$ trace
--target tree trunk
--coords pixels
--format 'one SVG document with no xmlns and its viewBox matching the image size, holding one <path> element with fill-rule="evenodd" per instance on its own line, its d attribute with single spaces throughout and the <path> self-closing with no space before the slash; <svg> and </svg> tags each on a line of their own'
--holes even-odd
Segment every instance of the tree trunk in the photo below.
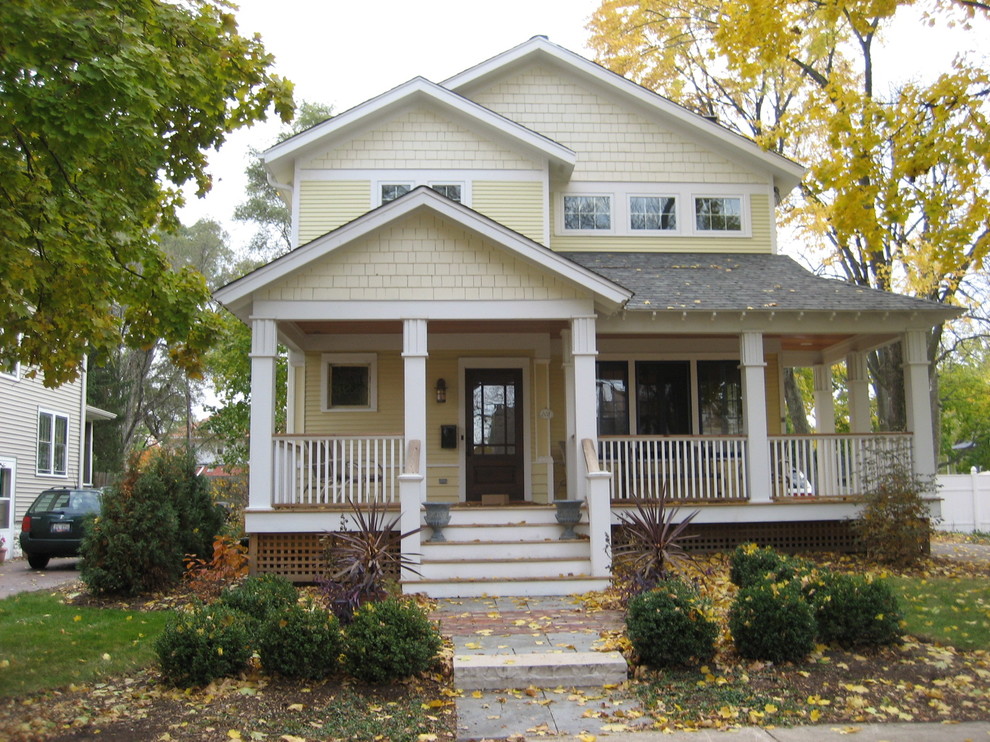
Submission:
<svg viewBox="0 0 990 742">
<path fill-rule="evenodd" d="M 877 401 L 878 428 L 882 431 L 906 431 L 906 407 L 901 342 L 887 345 L 872 352 L 867 360 Z"/>
<path fill-rule="evenodd" d="M 797 382 L 796 376 L 793 368 L 784 368 L 784 392 L 786 409 L 793 434 L 807 435 L 812 433 L 806 414 L 803 396 Z"/>
</svg>

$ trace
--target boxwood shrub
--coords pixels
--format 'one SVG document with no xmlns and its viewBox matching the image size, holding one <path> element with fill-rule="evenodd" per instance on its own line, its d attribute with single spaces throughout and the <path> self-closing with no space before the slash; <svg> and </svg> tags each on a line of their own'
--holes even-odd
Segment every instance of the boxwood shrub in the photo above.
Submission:
<svg viewBox="0 0 990 742">
<path fill-rule="evenodd" d="M 902 635 L 901 624 L 903 613 L 896 596 L 886 580 L 865 576 L 823 572 L 805 585 L 804 592 L 815 612 L 819 640 L 825 643 L 836 642 L 848 647 L 861 646 L 880 646 L 898 641 Z"/>
<path fill-rule="evenodd" d="M 717 624 L 706 616 L 697 593 L 679 580 L 666 580 L 651 591 L 638 594 L 629 601 L 626 618 L 627 632 L 630 641 L 643 663 L 655 667 L 664 667 L 688 664 L 694 661 L 705 661 L 713 657 L 718 630 Z"/>
<path fill-rule="evenodd" d="M 741 589 L 730 609 L 729 626 L 736 647 L 740 655 L 746 658 L 779 662 L 801 660 L 810 653 L 814 646 L 817 628 L 813 609 L 804 598 L 799 585 L 795 582 L 765 583 Z"/>
<path fill-rule="evenodd" d="M 351 675 L 366 682 L 379 683 L 401 678 L 427 670 L 436 658 L 442 643 L 440 632 L 418 605 L 395 598 L 389 598 L 383 601 L 367 603 L 355 611 L 352 622 L 346 628 L 344 643 L 344 669 Z"/>
<path fill-rule="evenodd" d="M 204 685 L 216 678 L 236 675 L 244 668 L 251 654 L 248 635 L 243 615 L 220 604 L 207 605 L 197 604 L 190 610 L 176 613 L 167 623 L 155 646 L 164 679 L 167 683 L 181 687 Z"/>
<path fill-rule="evenodd" d="M 339 621 L 331 612 L 317 606 L 294 605 L 271 615 L 263 622 L 261 631 L 258 636 L 258 649 L 263 669 L 268 673 L 293 678 L 318 680 L 332 675 L 337 669 L 342 643 Z"/>
</svg>

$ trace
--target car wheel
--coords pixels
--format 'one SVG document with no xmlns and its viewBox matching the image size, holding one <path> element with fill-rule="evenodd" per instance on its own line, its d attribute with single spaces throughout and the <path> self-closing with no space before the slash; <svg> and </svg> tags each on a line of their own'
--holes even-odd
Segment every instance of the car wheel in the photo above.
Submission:
<svg viewBox="0 0 990 742">
<path fill-rule="evenodd" d="M 50 556 L 42 554 L 29 554 L 27 557 L 29 565 L 34 569 L 44 569 L 50 561 Z"/>
</svg>

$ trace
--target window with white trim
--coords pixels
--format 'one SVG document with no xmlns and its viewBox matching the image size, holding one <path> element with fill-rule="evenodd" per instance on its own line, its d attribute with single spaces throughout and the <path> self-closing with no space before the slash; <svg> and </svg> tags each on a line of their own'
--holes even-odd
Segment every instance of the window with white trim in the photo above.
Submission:
<svg viewBox="0 0 990 742">
<path fill-rule="evenodd" d="M 394 200 L 404 195 L 412 190 L 412 185 L 408 183 L 382 183 L 380 189 L 381 203 L 384 204 Z"/>
<path fill-rule="evenodd" d="M 671 196 L 630 196 L 629 203 L 630 229 L 636 231 L 646 230 L 657 231 L 673 231 L 677 229 L 676 208 L 676 199 Z"/>
<path fill-rule="evenodd" d="M 453 201 L 460 203 L 462 200 L 462 187 L 460 184 L 448 183 L 431 183 L 429 187 L 438 193 Z"/>
<path fill-rule="evenodd" d="M 322 393 L 323 411 L 373 411 L 377 409 L 377 354 L 340 353 L 338 354 L 323 354 L 322 359 Z"/>
<path fill-rule="evenodd" d="M 563 200 L 563 225 L 566 230 L 611 230 L 612 226 L 611 217 L 611 210 L 612 198 L 607 195 L 564 195 Z"/>
<path fill-rule="evenodd" d="M 698 196 L 694 198 L 695 210 L 695 223 L 697 231 L 710 232 L 737 232 L 742 231 L 742 199 L 737 197 L 705 196 Z"/>
<path fill-rule="evenodd" d="M 37 447 L 37 473 L 46 475 L 65 476 L 67 472 L 68 430 L 68 417 L 57 413 L 40 410 L 38 418 Z"/>
<path fill-rule="evenodd" d="M 0 376 L 5 377 L 10 377 L 16 379 L 20 378 L 19 377 L 20 366 L 18 362 L 0 356 Z"/>
</svg>

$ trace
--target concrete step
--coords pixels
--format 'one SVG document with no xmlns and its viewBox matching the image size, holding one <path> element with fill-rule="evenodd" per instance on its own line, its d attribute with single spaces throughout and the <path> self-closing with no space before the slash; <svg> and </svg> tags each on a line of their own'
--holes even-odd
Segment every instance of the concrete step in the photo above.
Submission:
<svg viewBox="0 0 990 742">
<path fill-rule="evenodd" d="M 405 579 L 402 583 L 403 593 L 422 593 L 435 598 L 460 598 L 490 596 L 566 596 L 581 593 L 606 589 L 610 582 L 608 578 L 597 578 L 582 574 L 571 576 L 546 576 L 530 578 L 502 578 L 496 579 L 480 578 L 462 579 L 458 578 L 438 579 Z"/>
<path fill-rule="evenodd" d="M 451 523 L 442 528 L 442 533 L 447 541 L 468 542 L 481 540 L 486 541 L 538 541 L 559 540 L 564 528 L 556 523 L 544 523 L 515 521 L 506 523 L 455 523 L 452 518 Z M 587 534 L 587 524 L 578 524 L 575 529 L 578 534 Z M 433 535 L 432 529 L 426 526 L 423 532 L 424 543 Z"/>
<path fill-rule="evenodd" d="M 585 554 L 584 558 L 560 557 L 539 557 L 443 559 L 423 558 L 419 570 L 424 579 L 443 579 L 449 577 L 456 577 L 462 579 L 511 579 L 520 578 L 537 579 L 545 577 L 585 575 L 591 573 L 591 561 Z"/>
<path fill-rule="evenodd" d="M 509 523 L 536 524 L 551 524 L 557 526 L 555 506 L 537 505 L 530 505 L 517 507 L 509 506 L 484 507 L 472 505 L 455 505 L 450 508 L 451 520 L 451 525 L 463 524 L 476 525 L 493 525 Z M 582 508 L 582 515 L 587 512 Z"/>
<path fill-rule="evenodd" d="M 420 550 L 423 562 L 456 559 L 484 559 L 495 557 L 504 559 L 523 558 L 588 558 L 590 546 L 588 539 L 561 540 L 557 539 L 531 540 L 485 540 L 477 539 L 472 541 L 422 542 Z"/>
<path fill-rule="evenodd" d="M 627 678 L 627 664 L 619 652 L 593 652 L 533 653 L 505 655 L 455 655 L 453 662 L 455 687 L 464 690 L 489 690 L 536 687 L 590 687 L 623 683 Z"/>
</svg>

